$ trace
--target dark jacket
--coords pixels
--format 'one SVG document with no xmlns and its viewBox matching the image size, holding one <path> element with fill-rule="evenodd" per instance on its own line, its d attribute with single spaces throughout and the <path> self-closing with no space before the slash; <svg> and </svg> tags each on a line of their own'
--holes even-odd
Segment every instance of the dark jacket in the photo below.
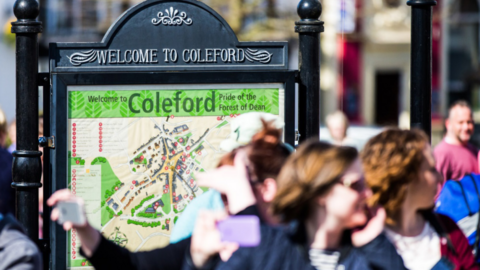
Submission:
<svg viewBox="0 0 480 270">
<path fill-rule="evenodd" d="M 261 232 L 262 239 L 259 246 L 252 248 L 241 248 L 235 252 L 227 262 L 218 264 L 215 269 L 244 270 L 244 269 L 261 270 L 299 270 L 303 269 L 316 270 L 311 264 L 308 255 L 308 248 L 306 245 L 306 234 L 303 226 L 299 225 L 294 225 L 287 229 L 281 228 L 275 228 L 262 225 Z M 356 248 L 351 245 L 350 236 L 349 232 L 346 232 L 342 240 L 342 247 L 340 250 L 340 255 L 339 264 L 336 269 L 341 270 L 375 270 L 379 269 L 392 270 L 402 270 L 406 269 L 401 258 L 397 253 L 394 247 L 382 233 L 371 242 L 360 248 Z M 186 262 L 183 269 L 195 269 L 191 261 L 189 253 L 187 253 Z"/>
<path fill-rule="evenodd" d="M 168 245 L 166 247 L 144 252 L 132 252 L 113 243 L 102 236 L 99 245 L 90 258 L 87 258 L 97 270 L 122 269 L 147 270 L 181 270 L 187 251 L 190 247 L 191 238 L 188 238 L 177 243 Z M 258 210 L 253 205 L 238 213 L 238 215 L 258 215 Z M 85 257 L 86 257 L 81 248 L 80 250 L 80 254 Z"/>
<path fill-rule="evenodd" d="M 11 215 L 5 215 L 0 220 L 0 269 L 19 270 L 40 270 L 43 268 L 42 261 L 42 257 L 36 245 L 25 235 L 21 226 Z"/>
<path fill-rule="evenodd" d="M 97 270 L 108 269 L 123 269 L 146 270 L 170 270 L 181 269 L 185 254 L 190 245 L 191 238 L 188 238 L 177 243 L 168 245 L 166 247 L 144 252 L 132 252 L 113 243 L 102 236 L 101 241 L 91 258 L 87 258 Z M 81 255 L 85 257 L 85 255 L 81 249 L 80 250 Z"/>
<path fill-rule="evenodd" d="M 13 157 L 7 150 L 0 147 L 0 213 L 9 213 L 14 214 L 15 200 L 15 190 L 11 187 L 12 179 L 12 165 Z"/>
</svg>

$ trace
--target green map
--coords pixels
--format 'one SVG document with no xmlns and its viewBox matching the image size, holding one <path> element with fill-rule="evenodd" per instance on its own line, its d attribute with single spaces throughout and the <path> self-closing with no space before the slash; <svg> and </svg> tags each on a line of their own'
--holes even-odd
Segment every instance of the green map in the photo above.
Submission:
<svg viewBox="0 0 480 270">
<path fill-rule="evenodd" d="M 283 90 L 279 88 L 215 89 L 145 90 L 114 90 L 97 89 L 93 87 L 68 92 L 68 186 L 74 194 L 83 198 L 89 222 L 108 239 L 133 251 L 149 250 L 167 245 L 170 234 L 179 216 L 190 202 L 207 190 L 197 185 L 193 174 L 214 168 L 225 153 L 219 149 L 220 143 L 230 135 L 230 123 L 241 114 L 254 111 L 270 113 L 280 115 Z M 68 268 L 91 269 L 90 263 L 79 254 L 80 242 L 74 229 L 68 235 Z"/>
</svg>

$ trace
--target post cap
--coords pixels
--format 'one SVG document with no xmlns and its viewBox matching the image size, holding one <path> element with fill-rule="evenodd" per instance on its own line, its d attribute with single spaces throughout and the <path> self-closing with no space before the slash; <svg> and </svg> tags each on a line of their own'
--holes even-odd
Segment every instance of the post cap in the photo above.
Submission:
<svg viewBox="0 0 480 270">
<path fill-rule="evenodd" d="M 319 0 L 301 0 L 298 5 L 297 8 L 297 13 L 303 22 L 304 21 L 314 21 L 318 20 L 322 12 L 322 6 Z"/>
<path fill-rule="evenodd" d="M 36 20 L 39 14 L 40 7 L 38 2 L 35 0 L 16 0 L 14 7 L 14 13 L 17 18 L 17 21 L 11 23 L 12 25 L 11 32 L 18 34 L 18 33 L 31 34 L 42 33 L 42 23 Z"/>
<path fill-rule="evenodd" d="M 35 0 L 17 0 L 14 5 L 14 10 L 13 10 L 16 17 L 19 21 L 28 20 L 34 20 L 38 17 L 40 9 L 39 3 Z"/>
<path fill-rule="evenodd" d="M 437 5 L 437 2 L 434 0 L 409 0 L 408 2 L 407 0 L 407 5 L 415 7 L 429 6 L 433 6 Z"/>
</svg>

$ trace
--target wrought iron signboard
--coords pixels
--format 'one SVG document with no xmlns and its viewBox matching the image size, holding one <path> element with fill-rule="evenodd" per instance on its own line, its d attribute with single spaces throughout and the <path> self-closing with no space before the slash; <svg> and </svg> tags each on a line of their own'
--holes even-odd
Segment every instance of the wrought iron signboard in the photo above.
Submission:
<svg viewBox="0 0 480 270">
<path fill-rule="evenodd" d="M 110 29 L 100 43 L 54 43 L 50 45 L 50 66 L 52 86 L 51 105 L 51 132 L 56 138 L 56 150 L 50 150 L 52 191 L 67 188 L 84 199 L 89 222 L 110 240 L 132 251 L 139 251 L 167 245 L 178 218 L 191 201 L 207 191 L 197 186 L 194 174 L 215 167 L 223 152 L 220 146 L 231 132 L 230 125 L 239 115 L 250 112 L 264 112 L 276 115 L 285 122 L 284 140 L 294 144 L 295 72 L 288 70 L 287 42 L 239 42 L 228 24 L 210 8 L 197 1 L 158 1 L 150 0 L 139 4 L 122 15 Z M 52 269 L 92 269 L 89 262 L 79 254 L 80 243 L 75 230 L 67 233 L 51 223 Z"/>
<path fill-rule="evenodd" d="M 253 69 L 284 70 L 288 67 L 287 42 L 239 42 L 231 29 L 221 17 L 209 8 L 198 2 L 179 1 L 158 3 L 154 1 L 147 1 L 137 6 L 126 13 L 112 26 L 101 43 L 92 44 L 66 43 L 51 44 L 56 54 L 52 55 L 52 68 L 56 71 L 79 70 L 83 68 L 104 67 L 121 70 L 130 67 L 141 68 L 147 70 L 155 69 L 172 70 L 226 70 Z"/>
<path fill-rule="evenodd" d="M 99 65 L 124 64 L 157 64 L 163 61 L 163 63 L 176 63 L 181 60 L 183 64 L 190 63 L 243 63 L 247 61 L 251 63 L 257 62 L 264 64 L 270 63 L 273 55 L 265 50 L 255 50 L 248 48 L 246 50 L 230 48 L 226 49 L 217 48 L 197 49 L 184 49 L 181 54 L 181 58 L 179 58 L 179 54 L 176 49 L 170 48 L 162 48 L 159 61 L 159 49 L 132 49 L 128 49 L 124 51 L 120 50 L 93 50 L 81 52 L 77 52 L 67 57 L 73 66 L 80 66 L 87 63 L 98 62 Z"/>
</svg>

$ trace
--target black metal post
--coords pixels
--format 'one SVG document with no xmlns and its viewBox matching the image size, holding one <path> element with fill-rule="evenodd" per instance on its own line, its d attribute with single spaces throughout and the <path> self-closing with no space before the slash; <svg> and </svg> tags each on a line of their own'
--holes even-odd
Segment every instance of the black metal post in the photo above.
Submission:
<svg viewBox="0 0 480 270">
<path fill-rule="evenodd" d="M 295 30 L 299 35 L 299 89 L 298 95 L 299 99 L 298 108 L 298 128 L 300 135 L 299 141 L 301 142 L 311 137 L 319 138 L 320 118 L 320 56 L 319 33 L 324 31 L 324 23 L 318 20 L 322 12 L 322 7 L 319 0 L 301 0 L 298 5 L 297 12 L 301 19 L 295 23 Z"/>
<path fill-rule="evenodd" d="M 38 241 L 38 188 L 42 186 L 40 182 L 41 178 L 42 167 L 40 158 L 41 154 L 38 148 L 38 86 L 37 82 L 38 66 L 38 47 L 37 34 L 42 31 L 42 23 L 35 20 L 39 13 L 39 3 L 34 0 L 17 0 L 14 5 L 14 13 L 18 20 L 12 23 L 12 27 L 11 31 L 16 34 L 16 107 L 17 129 L 17 149 L 13 154 L 14 158 L 13 163 L 13 180 L 12 187 L 16 189 L 16 217 L 24 227 L 28 236 L 34 241 Z"/>
<path fill-rule="evenodd" d="M 411 110 L 410 122 L 411 128 L 418 128 L 423 130 L 431 138 L 431 95 L 432 65 L 432 7 L 437 4 L 435 0 L 409 0 L 406 4 L 412 7 L 411 34 L 411 94 L 410 98 Z"/>
</svg>

